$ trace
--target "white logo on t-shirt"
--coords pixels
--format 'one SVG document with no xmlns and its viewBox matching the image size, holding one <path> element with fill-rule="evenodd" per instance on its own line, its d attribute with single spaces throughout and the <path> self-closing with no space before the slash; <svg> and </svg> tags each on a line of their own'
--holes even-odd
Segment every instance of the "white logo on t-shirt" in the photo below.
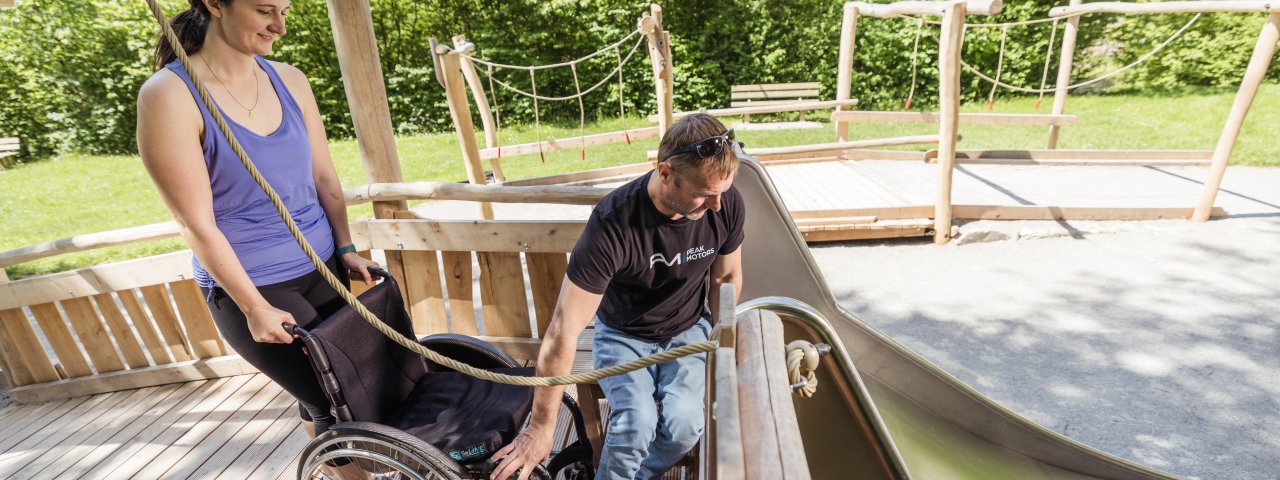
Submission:
<svg viewBox="0 0 1280 480">
<path fill-rule="evenodd" d="M 703 246 L 698 246 L 682 252 L 677 252 L 670 260 L 663 253 L 656 253 L 650 256 L 650 268 L 652 269 L 659 261 L 669 267 L 698 260 L 715 254 L 715 248 L 707 249 Z"/>
</svg>

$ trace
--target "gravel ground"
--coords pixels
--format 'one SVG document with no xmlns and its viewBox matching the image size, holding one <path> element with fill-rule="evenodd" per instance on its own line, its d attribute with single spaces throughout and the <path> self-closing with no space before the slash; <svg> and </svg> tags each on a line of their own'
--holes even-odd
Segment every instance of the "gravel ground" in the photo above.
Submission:
<svg viewBox="0 0 1280 480">
<path fill-rule="evenodd" d="M 935 245 L 917 241 L 847 244 L 814 248 L 813 252 L 841 305 L 998 402 L 1047 427 L 1102 450 L 1182 476 L 1204 479 L 1280 479 L 1280 359 L 1280 212 L 1211 222 L 978 222 L 961 227 L 962 235 L 1012 240 Z"/>
</svg>

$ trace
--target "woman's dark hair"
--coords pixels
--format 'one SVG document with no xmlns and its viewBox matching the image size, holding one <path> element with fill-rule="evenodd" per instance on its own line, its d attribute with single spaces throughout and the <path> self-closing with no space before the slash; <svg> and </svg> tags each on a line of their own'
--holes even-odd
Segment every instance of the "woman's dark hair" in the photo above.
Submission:
<svg viewBox="0 0 1280 480">
<path fill-rule="evenodd" d="M 171 26 L 187 54 L 194 54 L 202 48 L 211 19 L 211 15 L 203 0 L 189 0 L 190 8 L 173 17 L 170 21 Z M 153 61 L 153 66 L 157 71 L 177 58 L 177 55 L 161 31 L 158 37 L 156 49 Z M 220 0 L 220 4 L 229 4 L 233 0 Z"/>
</svg>

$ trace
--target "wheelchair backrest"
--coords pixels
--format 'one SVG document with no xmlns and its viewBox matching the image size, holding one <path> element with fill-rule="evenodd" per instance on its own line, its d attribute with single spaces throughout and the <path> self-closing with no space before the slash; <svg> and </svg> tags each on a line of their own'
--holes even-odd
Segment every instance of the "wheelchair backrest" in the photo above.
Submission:
<svg viewBox="0 0 1280 480">
<path fill-rule="evenodd" d="M 304 340 L 320 383 L 333 404 L 338 421 L 357 421 L 382 422 L 396 410 L 413 389 L 415 384 L 426 372 L 425 362 L 419 356 L 389 339 L 359 316 L 353 308 L 346 306 L 313 328 Z M 402 296 L 394 280 L 389 278 L 359 296 L 361 303 L 401 334 L 415 340 L 411 321 L 404 307 Z"/>
</svg>

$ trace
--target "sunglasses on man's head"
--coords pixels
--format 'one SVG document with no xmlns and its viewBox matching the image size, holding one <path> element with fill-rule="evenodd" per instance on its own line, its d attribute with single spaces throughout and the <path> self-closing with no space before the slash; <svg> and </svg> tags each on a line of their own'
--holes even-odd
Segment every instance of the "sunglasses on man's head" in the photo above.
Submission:
<svg viewBox="0 0 1280 480">
<path fill-rule="evenodd" d="M 726 146 L 735 143 L 734 131 L 731 129 L 722 134 L 710 137 L 693 143 L 677 150 L 662 160 L 686 153 L 695 153 L 700 159 L 704 159 L 716 156 L 721 154 Z"/>
</svg>

